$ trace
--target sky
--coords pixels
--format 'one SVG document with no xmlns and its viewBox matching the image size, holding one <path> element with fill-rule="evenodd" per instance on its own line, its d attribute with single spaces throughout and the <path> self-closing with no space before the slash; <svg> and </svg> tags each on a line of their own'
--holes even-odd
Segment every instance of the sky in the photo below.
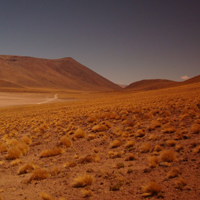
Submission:
<svg viewBox="0 0 200 200">
<path fill-rule="evenodd" d="M 37 57 L 41 58 L 56 59 L 66 57 L 71 57 L 96 72 L 115 83 L 126 84 L 145 79 L 166 79 L 178 81 L 196 76 L 200 74 L 200 0 L 0 0 L 0 55 L 13 55 Z"/>
</svg>

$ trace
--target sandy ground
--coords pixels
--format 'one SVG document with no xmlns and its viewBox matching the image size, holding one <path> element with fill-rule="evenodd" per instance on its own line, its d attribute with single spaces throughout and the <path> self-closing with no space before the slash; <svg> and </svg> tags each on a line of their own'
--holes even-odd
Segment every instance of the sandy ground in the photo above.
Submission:
<svg viewBox="0 0 200 200">
<path fill-rule="evenodd" d="M 50 103 L 62 102 L 67 101 L 73 101 L 73 99 L 59 99 L 59 95 L 55 94 L 41 93 L 0 93 L 0 107 L 16 106 L 21 105 L 26 105 Z"/>
</svg>

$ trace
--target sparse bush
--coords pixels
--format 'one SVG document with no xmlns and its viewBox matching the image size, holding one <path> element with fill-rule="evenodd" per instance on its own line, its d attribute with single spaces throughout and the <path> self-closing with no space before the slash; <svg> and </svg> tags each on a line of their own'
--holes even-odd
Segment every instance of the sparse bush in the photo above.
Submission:
<svg viewBox="0 0 200 200">
<path fill-rule="evenodd" d="M 159 163 L 159 158 L 156 156 L 152 156 L 150 157 L 149 157 L 148 161 L 149 159 L 149 166 L 152 168 L 158 167 L 157 166 Z"/>
<path fill-rule="evenodd" d="M 72 141 L 69 137 L 65 135 L 65 136 L 62 137 L 60 141 L 62 142 L 60 143 L 66 147 L 71 147 L 72 145 Z"/>
<path fill-rule="evenodd" d="M 18 147 L 14 146 L 13 146 L 8 149 L 8 153 L 6 157 L 7 160 L 11 160 L 19 158 L 22 156 L 22 152 L 20 151 Z"/>
<path fill-rule="evenodd" d="M 20 160 L 22 159 L 17 159 L 15 160 L 14 160 L 11 162 L 11 166 L 19 165 L 22 161 Z"/>
<path fill-rule="evenodd" d="M 6 152 L 7 150 L 7 149 L 6 145 L 2 142 L 0 142 L 0 154 L 2 152 Z"/>
<path fill-rule="evenodd" d="M 146 153 L 151 151 L 151 145 L 148 143 L 143 143 L 141 147 L 140 148 L 140 152 L 142 153 Z"/>
<path fill-rule="evenodd" d="M 162 147 L 160 145 L 156 145 L 154 148 L 154 151 L 158 152 L 162 150 Z"/>
<path fill-rule="evenodd" d="M 133 141 L 127 141 L 127 143 L 125 145 L 126 148 L 130 148 L 135 146 L 135 141 L 131 140 Z"/>
<path fill-rule="evenodd" d="M 40 195 L 43 200 L 53 200 L 53 199 L 49 194 L 42 192 Z"/>
<path fill-rule="evenodd" d="M 26 135 L 21 138 L 21 139 L 25 144 L 30 145 L 32 142 L 32 140 Z"/>
<path fill-rule="evenodd" d="M 62 148 L 54 147 L 56 148 L 42 151 L 41 156 L 40 154 L 40 158 L 42 158 L 54 156 L 62 154 L 63 152 Z"/>
<path fill-rule="evenodd" d="M 86 134 L 81 128 L 78 128 L 75 132 L 74 137 L 77 138 L 83 138 L 87 135 Z"/>
<path fill-rule="evenodd" d="M 186 180 L 182 178 L 179 178 L 176 182 L 176 186 L 174 186 L 178 189 L 182 190 L 187 184 Z"/>
<path fill-rule="evenodd" d="M 124 163 L 117 163 L 116 165 L 117 169 L 124 168 Z"/>
<path fill-rule="evenodd" d="M 93 196 L 93 194 L 92 190 L 88 189 L 83 189 L 82 191 L 84 199 L 85 198 Z"/>
<path fill-rule="evenodd" d="M 116 148 L 120 146 L 121 146 L 121 141 L 117 140 L 115 140 L 110 143 L 110 148 Z"/>
<path fill-rule="evenodd" d="M 153 182 L 149 182 L 148 184 L 141 187 L 142 189 L 143 194 L 142 196 L 146 197 L 151 196 L 155 196 L 153 195 L 160 196 L 161 194 L 161 186 L 159 186 L 156 182 L 152 181 Z"/>
<path fill-rule="evenodd" d="M 107 126 L 103 124 L 98 124 L 100 125 L 95 125 L 92 129 L 93 131 L 98 132 L 106 131 L 108 128 Z"/>
<path fill-rule="evenodd" d="M 161 161 L 166 162 L 171 162 L 175 161 L 176 158 L 175 153 L 174 151 L 170 150 L 165 150 L 160 153 L 160 157 Z"/>
<path fill-rule="evenodd" d="M 47 169 L 40 168 L 36 168 L 33 172 L 31 176 L 28 180 L 27 182 L 29 183 L 30 182 L 33 180 L 41 180 L 49 178 L 50 175 Z"/>
<path fill-rule="evenodd" d="M 200 124 L 193 124 L 192 127 L 192 132 L 196 134 L 200 133 Z"/>
<path fill-rule="evenodd" d="M 175 146 L 177 142 L 174 140 L 167 140 L 166 143 L 168 146 L 174 147 Z"/>
<path fill-rule="evenodd" d="M 34 170 L 34 166 L 32 164 L 28 163 L 25 164 L 19 168 L 18 173 L 18 175 L 28 173 Z"/>
<path fill-rule="evenodd" d="M 181 171 L 179 167 L 174 167 L 168 172 L 167 176 L 168 178 L 172 178 L 176 177 L 181 174 Z"/>
<path fill-rule="evenodd" d="M 126 156 L 125 161 L 131 161 L 136 160 L 136 158 L 134 154 L 132 153 L 130 153 Z"/>
<path fill-rule="evenodd" d="M 88 185 L 91 185 L 92 184 L 94 180 L 93 176 L 86 174 L 85 175 L 75 178 L 74 182 L 72 184 L 73 187 L 84 187 Z"/>
</svg>

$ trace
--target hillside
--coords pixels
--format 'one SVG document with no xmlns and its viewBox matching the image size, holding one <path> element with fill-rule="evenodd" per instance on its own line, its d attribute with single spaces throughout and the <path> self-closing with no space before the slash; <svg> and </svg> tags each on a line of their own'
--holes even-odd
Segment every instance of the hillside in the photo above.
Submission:
<svg viewBox="0 0 200 200">
<path fill-rule="evenodd" d="M 45 59 L 29 57 L 13 56 L 6 56 L 0 55 L 0 87 L 9 87 L 40 88 L 65 89 L 80 90 L 94 90 L 92 91 L 116 90 L 120 89 L 120 87 L 96 73 L 78 62 L 71 58 L 53 59 Z"/>
<path fill-rule="evenodd" d="M 172 85 L 176 83 L 177 83 L 177 82 L 169 80 L 161 79 L 151 79 L 147 80 L 143 80 L 135 82 L 127 86 L 125 89 L 130 90 L 139 91 L 143 91 L 159 89 L 167 87 Z"/>
</svg>

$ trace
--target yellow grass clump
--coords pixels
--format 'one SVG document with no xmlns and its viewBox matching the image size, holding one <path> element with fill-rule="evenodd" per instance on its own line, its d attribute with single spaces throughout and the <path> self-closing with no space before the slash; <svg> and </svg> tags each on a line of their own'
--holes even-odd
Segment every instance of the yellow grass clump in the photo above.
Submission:
<svg viewBox="0 0 200 200">
<path fill-rule="evenodd" d="M 86 134 L 81 128 L 78 128 L 75 132 L 74 137 L 77 138 L 83 138 L 87 135 Z"/>
<path fill-rule="evenodd" d="M 181 171 L 179 167 L 174 167 L 168 172 L 167 176 L 168 178 L 172 178 L 176 177 L 181 174 Z"/>
<path fill-rule="evenodd" d="M 43 200 L 53 200 L 53 199 L 49 194 L 42 192 L 40 195 Z"/>
<path fill-rule="evenodd" d="M 47 150 L 42 151 L 41 156 L 40 154 L 40 158 L 51 157 L 52 156 L 56 156 L 62 154 L 63 152 L 62 148 L 55 147 L 55 148 Z"/>
<path fill-rule="evenodd" d="M 2 142 L 0 142 L 0 154 L 2 152 L 6 152 L 7 150 L 7 149 L 6 145 Z"/>
<path fill-rule="evenodd" d="M 18 173 L 18 175 L 23 174 L 29 173 L 30 172 L 34 170 L 34 166 L 32 164 L 28 163 L 25 164 L 19 168 Z"/>
<path fill-rule="evenodd" d="M 186 180 L 182 178 L 180 178 L 175 182 L 176 184 L 175 188 L 176 187 L 178 189 L 182 190 L 187 184 Z"/>
<path fill-rule="evenodd" d="M 77 177 L 78 178 L 75 178 L 73 183 L 72 184 L 73 187 L 84 187 L 92 184 L 94 180 L 93 176 L 86 174 L 85 175 Z"/>
<path fill-rule="evenodd" d="M 163 150 L 160 154 L 160 158 L 162 162 L 171 162 L 175 161 L 176 158 L 175 153 L 174 151 L 170 150 Z"/>
<path fill-rule="evenodd" d="M 193 124 L 192 127 L 192 132 L 196 134 L 200 133 L 200 124 Z"/>
<path fill-rule="evenodd" d="M 127 141 L 127 143 L 125 145 L 126 148 L 130 148 L 135 146 L 135 141 L 133 140 L 131 141 Z"/>
<path fill-rule="evenodd" d="M 153 195 L 159 196 L 161 192 L 162 188 L 161 190 L 161 186 L 159 186 L 156 182 L 152 181 L 148 183 L 148 184 L 141 187 L 143 194 L 142 196 L 146 197 L 151 196 L 155 196 Z"/>
<path fill-rule="evenodd" d="M 32 173 L 31 177 L 29 178 L 27 182 L 29 183 L 30 182 L 33 180 L 41 180 L 49 178 L 50 175 L 47 169 L 40 168 L 36 168 Z"/>
<path fill-rule="evenodd" d="M 65 136 L 62 137 L 60 141 L 62 142 L 60 143 L 66 147 L 71 147 L 72 145 L 72 141 L 69 137 L 65 135 Z"/>
<path fill-rule="evenodd" d="M 158 167 L 157 166 L 159 163 L 159 158 L 156 156 L 152 156 L 148 158 L 149 162 L 149 166 L 152 168 Z"/>
<path fill-rule="evenodd" d="M 22 161 L 20 160 L 22 159 L 17 159 L 15 160 L 14 160 L 11 162 L 11 166 L 19 165 Z"/>
<path fill-rule="evenodd" d="M 142 153 L 146 153 L 151 151 L 151 147 L 152 148 L 150 144 L 145 142 L 145 144 L 144 142 L 140 148 L 140 152 Z"/>
<path fill-rule="evenodd" d="M 98 132 L 106 131 L 108 128 L 106 125 L 102 124 L 98 125 L 95 125 L 92 129 L 93 131 Z"/>
<path fill-rule="evenodd" d="M 8 154 L 6 155 L 6 159 L 9 160 L 11 160 L 19 158 L 22 156 L 22 152 L 20 151 L 18 147 L 14 146 L 10 147 L 8 150 Z"/>
<path fill-rule="evenodd" d="M 121 141 L 117 140 L 115 140 L 110 143 L 110 148 L 116 148 L 120 146 L 121 146 Z"/>
<path fill-rule="evenodd" d="M 84 199 L 85 198 L 87 198 L 93 196 L 93 194 L 92 190 L 88 189 L 83 189 L 82 191 Z"/>
<path fill-rule="evenodd" d="M 21 140 L 28 145 L 30 145 L 32 142 L 32 140 L 26 135 L 22 137 Z"/>
</svg>

